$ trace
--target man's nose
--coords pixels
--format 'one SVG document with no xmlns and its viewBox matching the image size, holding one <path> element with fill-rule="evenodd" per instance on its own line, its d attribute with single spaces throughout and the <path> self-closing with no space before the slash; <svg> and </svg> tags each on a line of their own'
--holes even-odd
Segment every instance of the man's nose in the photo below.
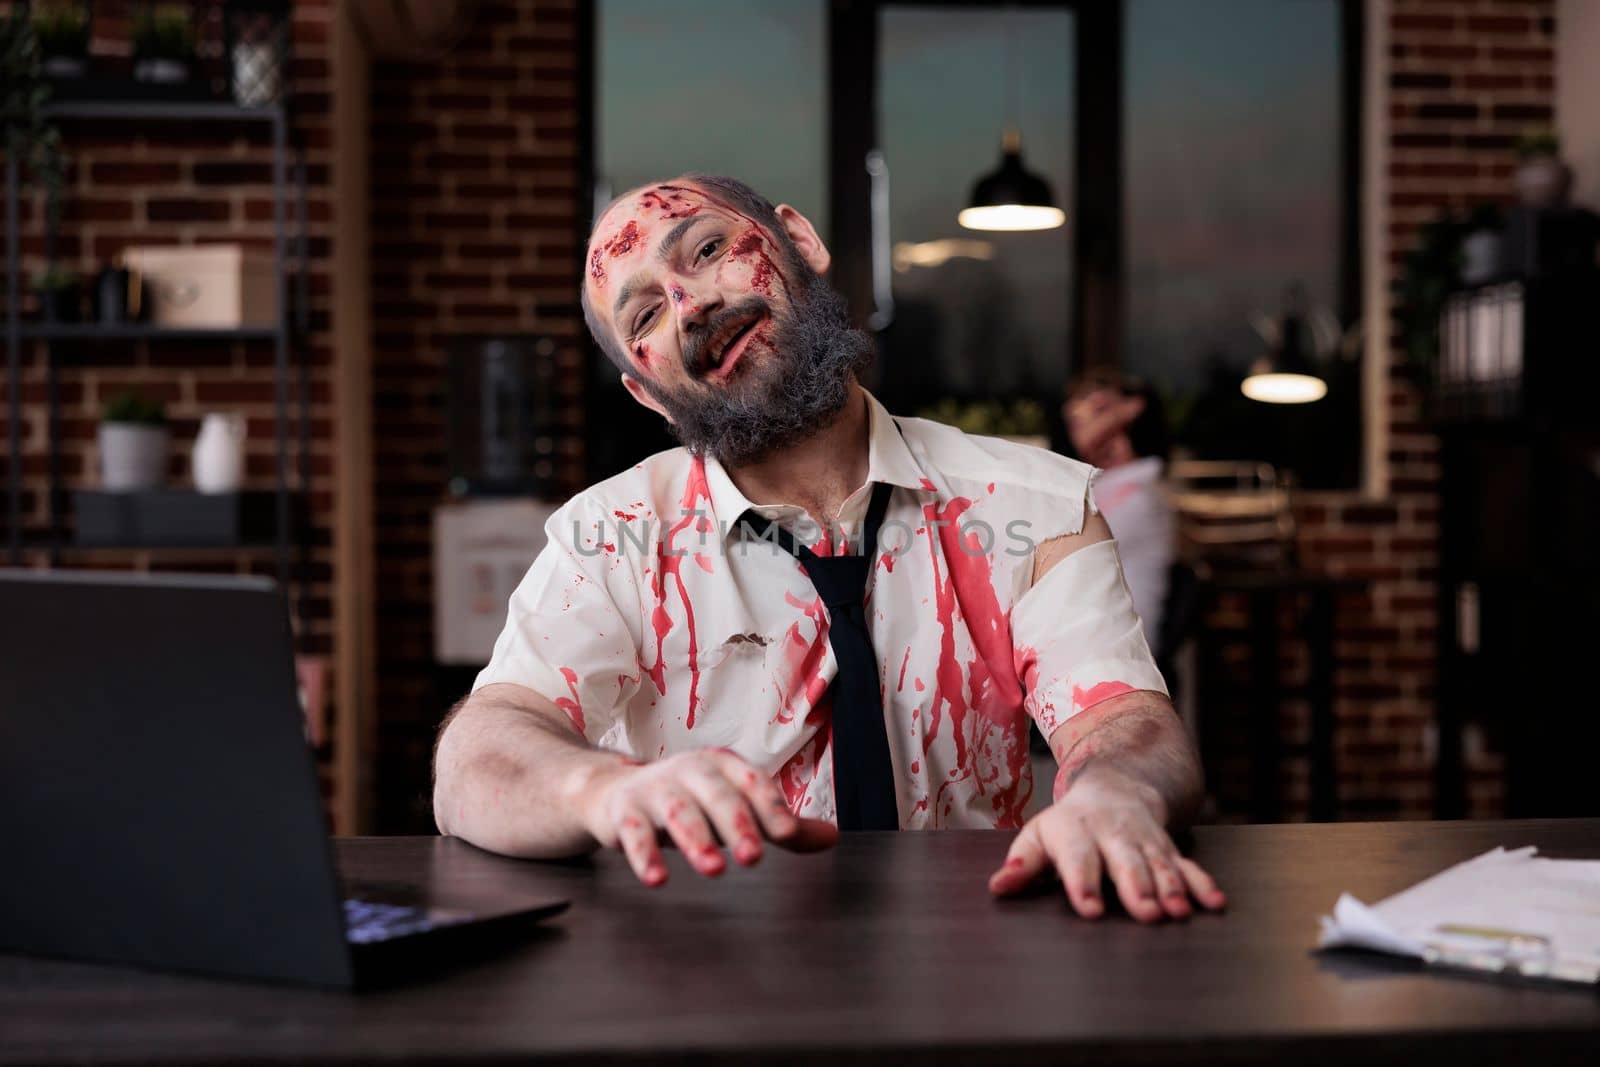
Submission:
<svg viewBox="0 0 1600 1067">
<path fill-rule="evenodd" d="M 674 282 L 668 285 L 668 297 L 675 310 L 681 330 L 686 334 L 705 325 L 707 318 L 723 304 L 720 294 L 712 285 L 697 285 L 692 282 Z"/>
</svg>

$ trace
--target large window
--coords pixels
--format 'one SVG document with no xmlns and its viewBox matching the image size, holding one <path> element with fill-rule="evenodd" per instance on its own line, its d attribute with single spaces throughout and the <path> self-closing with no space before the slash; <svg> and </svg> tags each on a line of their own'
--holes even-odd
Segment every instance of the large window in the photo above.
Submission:
<svg viewBox="0 0 1600 1067">
<path fill-rule="evenodd" d="M 1202 457 L 1270 461 L 1293 471 L 1303 486 L 1350 487 L 1359 479 L 1359 368 L 1354 361 L 1326 366 L 1329 398 L 1306 408 L 1282 408 L 1246 400 L 1237 387 L 1249 364 L 1268 349 L 1261 331 L 1284 313 L 1292 292 L 1321 337 L 1356 320 L 1353 59 L 1361 0 L 1024 0 L 1018 3 L 867 0 L 705 0 L 676 6 L 647 0 L 596 0 L 595 181 L 602 194 L 689 169 L 731 173 L 810 215 L 834 251 L 833 276 L 860 321 L 877 327 L 880 351 L 873 388 L 900 412 L 1031 410 L 1059 445 L 1058 401 L 1068 377 L 1090 363 L 1117 362 L 1167 392 L 1180 441 Z M 1020 128 L 1027 167 L 1048 179 L 1069 221 L 1059 230 L 1005 234 L 964 231 L 955 220 L 977 178 L 996 164 L 1001 132 L 1012 120 Z M 605 475 L 669 440 L 632 405 L 603 366 L 590 395 L 592 472 Z"/>
<path fill-rule="evenodd" d="M 1278 314 L 1287 286 L 1302 285 L 1313 306 L 1338 308 L 1340 63 L 1339 16 L 1337 0 L 1232 0 L 1226 5 L 1192 3 L 1188 0 L 1130 0 L 1126 8 L 1126 158 L 1127 368 L 1182 389 L 1200 384 L 1205 357 L 1216 352 L 1235 364 L 1257 353 L 1262 344 L 1249 323 L 1253 314 Z"/>
<path fill-rule="evenodd" d="M 1357 481 L 1360 436 L 1359 374 L 1353 361 L 1324 364 L 1331 391 L 1327 399 L 1303 408 L 1280 408 L 1243 399 L 1237 387 L 1250 363 L 1268 348 L 1261 331 L 1297 303 L 1303 322 L 1327 343 L 1353 318 L 1345 238 L 1354 200 L 1345 182 L 1346 63 L 1343 0 L 1231 0 L 1226 4 L 1198 4 L 1187 0 L 1127 0 L 1125 7 L 1125 366 L 1170 393 L 1181 440 L 1206 458 L 1269 460 L 1291 469 L 1304 485 L 1348 487 Z"/>
<path fill-rule="evenodd" d="M 821 233 L 828 232 L 826 125 L 826 5 L 824 0 L 700 0 L 677 4 L 648 0 L 600 0 L 597 6 L 597 175 L 612 194 L 689 170 L 740 177 L 776 201 L 790 203 L 811 219 Z"/>
<path fill-rule="evenodd" d="M 1059 397 L 1070 362 L 1073 221 L 1055 230 L 1017 233 L 971 231 L 956 222 L 975 181 L 998 163 L 1002 129 L 1014 120 L 1022 138 L 1027 167 L 1049 180 L 1059 205 L 1072 201 L 1073 16 L 1068 9 L 896 6 L 885 7 L 878 29 L 877 96 L 878 143 L 887 162 L 894 321 L 883 335 L 879 391 L 886 401 L 914 410 L 951 400 Z"/>
</svg>

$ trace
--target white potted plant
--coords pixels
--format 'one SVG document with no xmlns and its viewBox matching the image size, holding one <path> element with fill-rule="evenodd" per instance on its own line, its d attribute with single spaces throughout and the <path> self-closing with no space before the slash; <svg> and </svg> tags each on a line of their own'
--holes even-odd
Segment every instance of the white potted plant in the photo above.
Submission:
<svg viewBox="0 0 1600 1067">
<path fill-rule="evenodd" d="M 115 492 L 128 492 L 158 488 L 164 484 L 167 472 L 170 436 L 163 406 L 134 391 L 128 391 L 116 395 L 107 403 L 98 432 L 102 488 Z"/>
<path fill-rule="evenodd" d="M 50 78 L 71 79 L 83 77 L 87 70 L 91 28 L 88 11 L 81 3 L 58 1 L 54 3 L 39 3 L 32 6 L 32 20 L 43 73 Z"/>
<path fill-rule="evenodd" d="M 169 85 L 184 83 L 190 79 L 196 54 L 197 38 L 193 13 L 187 4 L 165 3 L 138 8 L 134 16 L 132 33 L 134 50 L 134 77 L 140 81 Z"/>
</svg>

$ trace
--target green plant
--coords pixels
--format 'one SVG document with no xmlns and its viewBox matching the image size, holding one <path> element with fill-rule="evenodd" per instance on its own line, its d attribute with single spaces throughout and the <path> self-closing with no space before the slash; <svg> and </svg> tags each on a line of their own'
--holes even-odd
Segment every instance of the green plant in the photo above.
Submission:
<svg viewBox="0 0 1600 1067">
<path fill-rule="evenodd" d="M 65 186 L 66 156 L 62 150 L 59 130 L 46 118 L 44 109 L 50 95 L 50 87 L 41 73 L 39 44 L 26 8 L 17 3 L 0 26 L 0 109 L 0 122 L 6 129 L 6 153 L 18 160 L 44 193 L 48 224 L 53 228 L 58 224 L 61 193 Z"/>
<path fill-rule="evenodd" d="M 90 20 L 84 8 L 75 3 L 35 5 L 31 17 L 41 56 L 81 57 L 87 55 L 91 32 Z"/>
<path fill-rule="evenodd" d="M 1048 435 L 1049 427 L 1044 407 L 1035 401 L 1023 398 L 1010 401 L 980 401 L 964 403 L 953 399 L 944 400 L 919 412 L 920 416 L 956 427 L 968 433 L 993 436 L 1027 436 Z"/>
<path fill-rule="evenodd" d="M 164 406 L 161 402 L 150 400 L 136 390 L 126 390 L 111 397 L 106 404 L 102 416 L 102 422 L 111 423 L 163 426 L 167 423 Z"/>
<path fill-rule="evenodd" d="M 43 271 L 36 275 L 32 283 L 34 290 L 41 292 L 66 290 L 80 283 L 79 274 L 71 268 L 60 264 L 52 264 Z"/>
<path fill-rule="evenodd" d="M 1559 155 L 1560 147 L 1559 136 L 1549 127 L 1529 127 L 1522 132 L 1517 139 L 1515 148 L 1519 159 L 1525 160 L 1545 156 L 1553 157 Z"/>
<path fill-rule="evenodd" d="M 141 8 L 134 16 L 132 33 L 135 56 L 141 59 L 161 59 L 179 62 L 188 62 L 194 58 L 197 40 L 191 11 L 186 5 L 160 4 Z"/>
</svg>

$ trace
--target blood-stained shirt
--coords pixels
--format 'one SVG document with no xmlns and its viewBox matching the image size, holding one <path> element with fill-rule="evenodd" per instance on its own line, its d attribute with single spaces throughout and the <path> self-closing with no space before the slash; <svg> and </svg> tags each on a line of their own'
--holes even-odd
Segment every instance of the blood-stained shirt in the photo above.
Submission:
<svg viewBox="0 0 1600 1067">
<path fill-rule="evenodd" d="M 797 559 L 739 522 L 748 508 L 790 529 L 816 552 L 852 551 L 875 482 L 893 485 L 866 594 L 902 828 L 1019 827 L 1033 787 L 1028 741 L 1030 715 L 1045 734 L 1101 700 L 1134 690 L 1166 691 L 1135 613 L 1113 540 L 1073 551 L 1033 583 L 1034 548 L 1053 537 L 1080 532 L 1094 508 L 1090 488 L 1096 469 L 1053 453 L 915 418 L 893 418 L 871 396 L 867 484 L 845 501 L 836 530 L 820 530 L 798 506 L 748 501 L 718 462 L 678 449 L 662 452 L 570 499 L 547 523 L 548 544 L 511 597 L 506 625 L 474 687 L 513 682 L 550 698 L 592 744 L 647 761 L 695 748 L 726 747 L 775 778 L 797 815 L 835 820 L 829 686 L 838 668 L 827 637 L 828 614 Z"/>
</svg>

